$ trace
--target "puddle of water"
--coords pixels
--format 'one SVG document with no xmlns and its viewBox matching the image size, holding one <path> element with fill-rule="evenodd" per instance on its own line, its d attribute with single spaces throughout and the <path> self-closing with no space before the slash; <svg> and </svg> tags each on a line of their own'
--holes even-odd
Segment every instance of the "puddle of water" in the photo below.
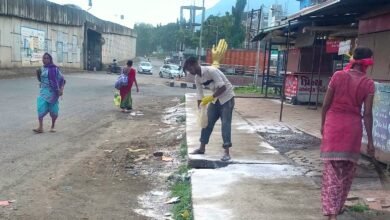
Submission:
<svg viewBox="0 0 390 220">
<path fill-rule="evenodd" d="M 165 191 L 150 191 L 138 197 L 138 203 L 140 204 L 141 208 L 133 210 L 138 214 L 154 219 L 161 219 L 162 214 L 166 212 L 166 208 L 165 201 L 167 201 L 168 200 L 169 192 Z"/>
</svg>

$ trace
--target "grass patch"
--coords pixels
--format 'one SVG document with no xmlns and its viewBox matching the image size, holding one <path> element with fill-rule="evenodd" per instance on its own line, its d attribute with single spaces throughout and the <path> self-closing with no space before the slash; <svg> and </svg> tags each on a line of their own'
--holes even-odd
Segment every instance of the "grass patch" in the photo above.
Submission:
<svg viewBox="0 0 390 220">
<path fill-rule="evenodd" d="M 180 99 L 180 104 L 185 103 L 186 99 L 185 95 L 184 97 L 183 95 Z"/>
<path fill-rule="evenodd" d="M 356 204 L 350 207 L 349 210 L 353 212 L 364 213 L 362 212 L 369 211 L 369 207 L 365 204 L 359 203 L 357 204 Z"/>
<path fill-rule="evenodd" d="M 186 178 L 181 179 L 176 181 L 173 185 L 171 189 L 171 197 L 180 197 L 180 202 L 174 204 L 172 208 L 173 218 L 176 220 L 193 220 L 192 200 L 191 195 L 191 185 L 190 180 Z M 187 150 L 186 137 L 181 144 L 180 149 L 180 155 L 183 160 L 183 164 L 179 166 L 179 167 L 176 173 L 181 176 L 187 176 L 189 168 L 187 164 Z"/>
<path fill-rule="evenodd" d="M 246 95 L 250 94 L 255 95 L 261 95 L 265 94 L 265 87 L 262 92 L 261 87 L 257 87 L 253 85 L 249 85 L 249 86 L 236 87 L 234 88 L 234 92 L 239 95 Z M 268 88 L 268 94 L 271 95 L 275 94 L 275 92 L 273 88 Z"/>
<path fill-rule="evenodd" d="M 191 189 L 191 185 L 189 181 L 182 181 L 184 182 L 179 182 L 175 184 L 172 188 L 172 196 L 177 197 L 175 196 L 180 197 L 180 202 L 175 204 L 173 207 L 173 216 L 175 220 L 191 220 L 193 219 L 192 208 Z"/>
<path fill-rule="evenodd" d="M 187 165 L 186 164 L 182 164 L 181 166 L 180 164 L 178 171 L 176 172 L 180 175 L 184 175 L 188 173 L 189 169 Z"/>
<path fill-rule="evenodd" d="M 180 149 L 180 153 L 181 159 L 184 159 L 182 160 L 186 159 L 188 152 L 188 148 L 186 143 L 186 139 L 185 137 L 181 144 Z"/>
</svg>

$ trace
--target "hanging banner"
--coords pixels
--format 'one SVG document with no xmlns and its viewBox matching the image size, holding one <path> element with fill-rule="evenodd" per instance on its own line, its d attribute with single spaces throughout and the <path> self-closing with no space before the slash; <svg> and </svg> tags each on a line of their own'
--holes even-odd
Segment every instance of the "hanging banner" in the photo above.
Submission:
<svg viewBox="0 0 390 220">
<path fill-rule="evenodd" d="M 327 40 L 326 43 L 326 53 L 338 53 L 339 49 L 339 47 L 340 41 L 338 40 Z"/>
<path fill-rule="evenodd" d="M 341 41 L 339 44 L 338 55 L 342 55 L 349 54 L 351 47 L 351 40 L 346 40 L 348 41 Z"/>
</svg>

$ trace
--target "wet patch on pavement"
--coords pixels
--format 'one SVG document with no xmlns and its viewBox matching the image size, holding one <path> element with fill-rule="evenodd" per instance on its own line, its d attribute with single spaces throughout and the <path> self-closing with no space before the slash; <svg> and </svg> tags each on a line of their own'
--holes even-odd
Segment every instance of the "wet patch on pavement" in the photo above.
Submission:
<svg viewBox="0 0 390 220">
<path fill-rule="evenodd" d="M 272 129 L 271 132 L 264 130 L 256 132 L 263 137 L 263 138 L 280 152 L 285 153 L 289 151 L 294 149 L 296 150 L 301 149 L 318 148 L 321 142 L 321 140 L 305 133 L 301 132 L 294 131 L 290 129 Z"/>
</svg>

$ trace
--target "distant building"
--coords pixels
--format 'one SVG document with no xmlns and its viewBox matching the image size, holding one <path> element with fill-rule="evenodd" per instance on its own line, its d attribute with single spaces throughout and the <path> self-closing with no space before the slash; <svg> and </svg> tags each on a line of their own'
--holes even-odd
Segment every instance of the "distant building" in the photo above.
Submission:
<svg viewBox="0 0 390 220">
<path fill-rule="evenodd" d="M 278 4 L 273 4 L 270 8 L 268 14 L 268 23 L 267 27 L 271 27 L 279 25 L 281 20 L 286 17 L 286 13 L 283 9 L 282 5 Z"/>
<path fill-rule="evenodd" d="M 46 52 L 51 54 L 56 64 L 62 67 L 83 69 L 90 70 L 99 70 L 103 69 L 103 65 L 111 63 L 113 59 L 120 61 L 134 58 L 136 53 L 136 41 L 137 35 L 134 30 L 118 24 L 100 19 L 75 5 L 61 5 L 44 0 L 11 0 L 13 1 L 0 0 L 0 20 L 1 28 L 0 37 L 1 41 L 0 52 L 0 68 L 8 68 L 37 67 L 42 65 L 42 56 Z"/>
<path fill-rule="evenodd" d="M 259 14 L 259 10 L 244 12 L 243 18 L 244 16 L 243 24 L 246 28 L 245 48 L 250 49 L 255 49 L 257 44 L 258 43 L 252 43 L 251 40 L 260 30 L 265 28 L 279 25 L 281 20 L 286 17 L 286 12 L 281 4 L 274 4 L 266 10 L 268 7 L 263 8 L 262 13 L 263 14 Z M 259 25 L 259 20 L 261 22 Z"/>
<path fill-rule="evenodd" d="M 301 9 L 311 6 L 322 3 L 328 0 L 296 0 L 300 2 L 300 9 Z"/>
</svg>

